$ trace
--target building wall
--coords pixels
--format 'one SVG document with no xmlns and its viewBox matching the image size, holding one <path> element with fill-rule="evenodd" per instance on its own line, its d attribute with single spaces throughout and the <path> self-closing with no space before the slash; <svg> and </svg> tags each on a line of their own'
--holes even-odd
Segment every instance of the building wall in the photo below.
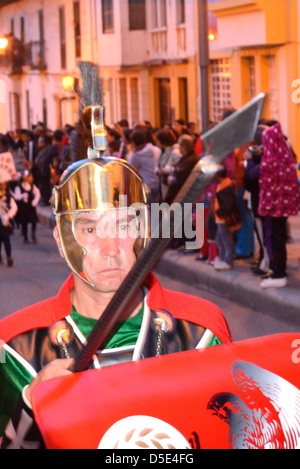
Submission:
<svg viewBox="0 0 300 469">
<path fill-rule="evenodd" d="M 43 7 L 44 18 L 45 58 L 46 68 L 33 70 L 30 66 L 23 66 L 21 73 L 12 74 L 6 69 L 0 68 L 0 78 L 5 81 L 7 98 L 6 109 L 7 118 L 3 130 L 8 131 L 15 121 L 11 111 L 10 100 L 11 93 L 18 93 L 20 100 L 21 127 L 26 127 L 44 120 L 43 105 L 47 110 L 47 124 L 49 128 L 54 129 L 62 126 L 67 123 L 74 124 L 77 118 L 77 103 L 73 92 L 64 90 L 62 83 L 62 76 L 68 76 L 79 77 L 79 71 L 76 65 L 77 60 L 75 56 L 75 46 L 73 22 L 73 1 L 65 0 L 53 0 L 49 2 L 38 0 L 25 0 L 0 8 L 0 34 L 9 33 L 10 29 L 10 17 L 14 18 L 15 37 L 20 38 L 20 17 L 23 13 L 25 20 L 25 43 L 33 41 L 39 41 L 38 12 Z M 85 24 L 90 22 L 90 2 L 81 1 L 81 56 L 86 60 L 91 60 L 93 51 L 93 40 L 92 29 Z M 58 11 L 60 6 L 64 6 L 65 12 L 66 65 L 62 68 L 60 51 L 59 30 L 59 16 Z M 94 51 L 94 58 L 97 58 Z"/>
<path fill-rule="evenodd" d="M 225 0 L 217 1 L 209 7 L 217 18 L 218 32 L 218 38 L 211 47 L 210 58 L 216 60 L 226 56 L 231 62 L 231 84 L 232 106 L 238 108 L 247 102 L 251 97 L 251 93 L 267 92 L 267 96 L 263 112 L 265 118 L 279 120 L 285 133 L 289 138 L 299 159 L 300 157 L 300 141 L 299 104 L 293 103 L 292 94 L 294 90 L 292 84 L 299 75 L 299 7 L 299 0 L 277 0 L 273 2 L 266 0 Z M 253 78 L 250 70 L 252 66 Z"/>
<path fill-rule="evenodd" d="M 198 123 L 197 106 L 198 85 L 196 80 L 197 74 L 197 67 L 195 59 L 197 44 L 195 40 L 195 15 L 191 14 L 195 9 L 195 0 L 186 0 L 185 24 L 178 25 L 176 18 L 176 0 L 166 1 L 168 25 L 155 27 L 153 19 L 153 2 L 147 1 L 146 6 L 146 30 L 134 31 L 129 31 L 128 12 L 127 2 L 123 0 L 116 0 L 114 13 L 115 27 L 113 34 L 103 34 L 102 21 L 99 15 L 98 30 L 99 56 L 100 74 L 106 83 L 105 90 L 105 102 L 109 104 L 106 114 L 109 125 L 122 118 L 127 117 L 131 126 L 136 121 L 132 114 L 132 99 L 130 85 L 130 80 L 135 77 L 138 82 L 139 97 L 138 102 L 138 120 L 149 120 L 154 127 L 162 124 L 159 116 L 160 108 L 157 80 L 166 79 L 170 81 L 170 100 L 171 114 L 173 118 L 183 117 L 181 112 L 182 104 L 179 94 L 179 78 L 187 80 L 188 86 L 188 100 L 189 118 Z M 113 112 L 111 112 L 112 103 L 120 92 L 119 84 L 122 79 L 126 80 L 128 111 L 126 115 L 122 114 L 122 107 L 116 103 Z M 111 100 L 111 93 L 115 95 Z"/>
</svg>

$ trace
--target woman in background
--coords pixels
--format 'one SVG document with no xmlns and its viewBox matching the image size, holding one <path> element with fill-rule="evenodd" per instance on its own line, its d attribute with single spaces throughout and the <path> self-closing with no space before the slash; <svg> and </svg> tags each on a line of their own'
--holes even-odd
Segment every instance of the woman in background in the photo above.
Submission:
<svg viewBox="0 0 300 469">
<path fill-rule="evenodd" d="M 13 232 L 12 220 L 15 216 L 17 214 L 18 208 L 13 198 L 10 194 L 6 182 L 2 182 L 0 185 L 0 264 L 3 264 L 1 253 L 2 249 L 2 244 L 4 244 L 4 248 L 6 253 L 7 259 L 7 267 L 13 267 L 12 251 L 11 246 L 10 237 Z"/>
</svg>

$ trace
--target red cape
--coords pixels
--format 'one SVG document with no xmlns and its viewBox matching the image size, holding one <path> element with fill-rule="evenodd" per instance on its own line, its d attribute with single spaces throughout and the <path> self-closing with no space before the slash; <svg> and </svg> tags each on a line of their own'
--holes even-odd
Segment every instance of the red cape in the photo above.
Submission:
<svg viewBox="0 0 300 469">
<path fill-rule="evenodd" d="M 226 321 L 223 316 L 221 310 L 214 304 L 206 300 L 193 296 L 169 290 L 162 288 L 155 275 L 151 272 L 146 280 L 145 285 L 149 288 L 148 305 L 151 310 L 164 309 L 170 312 L 175 318 L 189 321 L 200 325 L 210 330 L 218 337 L 221 342 L 226 343 L 231 342 L 230 335 Z M 58 295 L 20 310 L 8 316 L 0 321 L 0 337 L 5 343 L 20 334 L 33 329 L 47 327 L 70 314 L 72 307 L 70 295 L 69 293 L 74 287 L 73 275 L 71 274 L 64 283 L 59 291 Z"/>
</svg>

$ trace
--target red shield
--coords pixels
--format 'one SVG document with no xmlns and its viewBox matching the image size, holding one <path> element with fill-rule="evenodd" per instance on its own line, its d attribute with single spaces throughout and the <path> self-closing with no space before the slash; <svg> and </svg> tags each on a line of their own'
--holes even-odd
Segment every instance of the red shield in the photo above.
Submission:
<svg viewBox="0 0 300 469">
<path fill-rule="evenodd" d="M 54 379 L 40 384 L 35 388 L 33 395 L 33 406 L 35 417 L 48 448 L 228 448 L 294 448 L 300 445 L 300 334 L 281 334 L 212 347 L 207 349 L 183 352 L 109 367 L 75 374 L 67 377 Z"/>
</svg>

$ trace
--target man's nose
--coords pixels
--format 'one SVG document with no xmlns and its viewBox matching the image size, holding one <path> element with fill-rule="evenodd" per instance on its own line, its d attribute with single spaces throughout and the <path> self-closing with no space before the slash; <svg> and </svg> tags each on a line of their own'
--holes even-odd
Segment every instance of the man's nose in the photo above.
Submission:
<svg viewBox="0 0 300 469">
<path fill-rule="evenodd" d="M 115 257 L 119 252 L 119 242 L 118 238 L 109 236 L 106 237 L 100 240 L 100 251 L 102 255 L 111 257 Z"/>
</svg>

